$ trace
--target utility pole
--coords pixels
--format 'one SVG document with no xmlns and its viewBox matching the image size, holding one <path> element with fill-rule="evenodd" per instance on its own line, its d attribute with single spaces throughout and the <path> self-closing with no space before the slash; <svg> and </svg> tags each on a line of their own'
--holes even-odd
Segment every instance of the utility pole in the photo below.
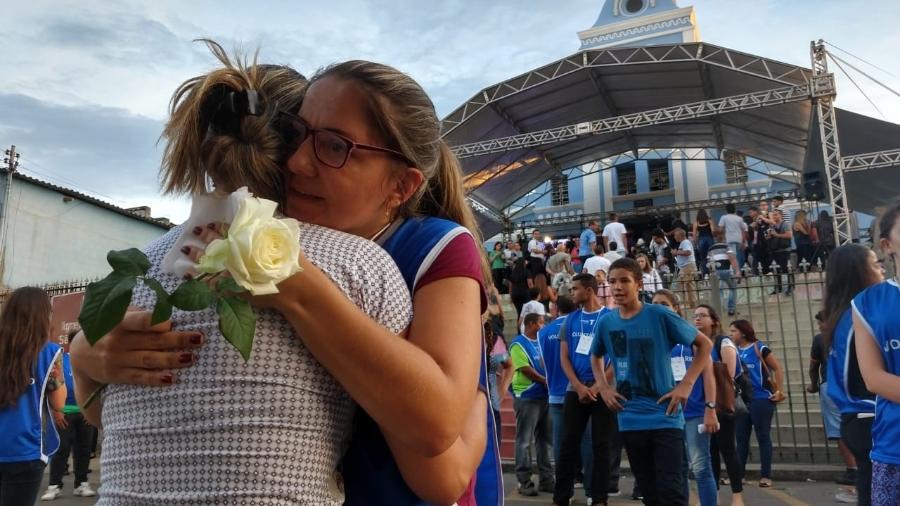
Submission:
<svg viewBox="0 0 900 506">
<path fill-rule="evenodd" d="M 4 162 L 6 166 L 7 173 L 2 190 L 3 199 L 0 203 L 0 286 L 5 286 L 6 249 L 7 239 L 6 233 L 8 226 L 8 214 L 10 193 L 14 174 L 19 164 L 20 153 L 17 153 L 15 144 L 5 151 Z"/>
</svg>

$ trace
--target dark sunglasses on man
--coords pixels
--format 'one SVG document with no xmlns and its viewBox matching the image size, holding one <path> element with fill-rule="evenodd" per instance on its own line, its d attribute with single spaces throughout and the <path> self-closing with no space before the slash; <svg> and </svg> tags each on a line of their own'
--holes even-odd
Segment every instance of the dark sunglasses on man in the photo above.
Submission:
<svg viewBox="0 0 900 506">
<path fill-rule="evenodd" d="M 411 166 L 416 165 L 401 152 L 387 148 L 358 143 L 347 137 L 330 130 L 312 128 L 305 120 L 296 115 L 283 111 L 278 111 L 277 127 L 291 153 L 297 150 L 308 138 L 312 137 L 314 154 L 320 163 L 338 170 L 343 167 L 355 149 L 386 153 L 403 161 Z"/>
</svg>

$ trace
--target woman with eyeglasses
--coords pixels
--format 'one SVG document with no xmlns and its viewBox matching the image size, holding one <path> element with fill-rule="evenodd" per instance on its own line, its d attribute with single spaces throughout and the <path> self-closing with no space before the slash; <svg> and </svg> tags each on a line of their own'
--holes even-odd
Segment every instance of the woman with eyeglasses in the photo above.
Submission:
<svg viewBox="0 0 900 506">
<path fill-rule="evenodd" d="M 713 485 L 718 490 L 721 468 L 720 453 L 724 460 L 729 479 L 732 495 L 731 506 L 743 506 L 742 490 L 741 467 L 736 451 L 735 417 L 733 412 L 724 412 L 720 410 L 714 410 L 719 427 L 718 431 L 710 434 L 709 441 L 710 466 L 713 477 Z M 737 378 L 742 372 L 736 346 L 730 337 L 723 335 L 721 319 L 716 311 L 709 305 L 701 304 L 693 311 L 694 323 L 697 328 L 706 335 L 710 336 L 714 343 L 712 354 L 713 363 L 724 363 L 730 378 Z M 737 395 L 734 402 L 741 403 Z M 698 479 L 698 489 L 701 483 Z"/>
<path fill-rule="evenodd" d="M 502 501 L 494 422 L 485 391 L 486 379 L 480 317 L 486 306 L 483 285 L 484 274 L 477 227 L 464 198 L 459 166 L 443 140 L 433 105 L 418 83 L 393 68 L 371 62 L 351 61 L 324 69 L 311 80 L 301 107 L 277 113 L 281 142 L 273 146 L 287 155 L 283 174 L 285 215 L 306 222 L 377 241 L 399 265 L 416 315 L 405 333 L 379 325 L 379 318 L 397 318 L 396 303 L 382 312 L 364 303 L 362 312 L 311 259 L 313 254 L 309 246 L 300 257 L 303 273 L 279 284 L 280 294 L 252 299 L 255 307 L 272 309 L 289 323 L 303 347 L 328 371 L 363 409 L 357 412 L 352 441 L 340 467 L 347 504 L 418 504 L 433 503 L 490 504 Z M 95 382 L 164 385 L 174 382 L 173 370 L 192 366 L 195 360 L 178 362 L 189 336 L 172 331 L 157 335 L 142 326 L 138 333 L 153 335 L 154 350 L 148 350 L 147 339 L 109 335 L 92 348 L 83 345 L 79 351 L 85 375 Z M 367 252 L 345 267 L 361 266 L 381 271 Z M 214 229 L 199 230 L 201 239 L 208 242 L 218 237 Z M 186 253 L 195 261 L 204 253 L 195 247 Z M 281 184 L 281 177 L 270 171 L 262 174 Z"/>
</svg>

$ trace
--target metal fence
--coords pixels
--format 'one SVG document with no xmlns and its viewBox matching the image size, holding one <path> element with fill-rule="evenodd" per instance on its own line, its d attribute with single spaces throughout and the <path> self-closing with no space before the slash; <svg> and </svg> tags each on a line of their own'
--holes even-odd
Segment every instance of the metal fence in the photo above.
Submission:
<svg viewBox="0 0 900 506">
<path fill-rule="evenodd" d="M 759 340 L 770 347 L 784 368 L 784 383 L 782 390 L 788 398 L 778 405 L 772 424 L 772 437 L 775 463 L 842 463 L 837 447 L 825 437 L 818 394 L 808 394 L 810 353 L 813 337 L 819 333 L 815 315 L 821 308 L 824 291 L 824 274 L 819 266 L 804 264 L 799 268 L 789 265 L 788 272 L 780 272 L 775 264 L 768 275 L 753 275 L 749 267 L 745 267 L 743 275 L 736 282 L 733 289 L 736 300 L 734 316 L 728 314 L 727 298 L 730 287 L 711 270 L 709 276 L 695 276 L 696 301 L 713 306 L 722 319 L 723 333 L 727 334 L 731 321 L 743 319 L 751 321 Z M 669 276 L 666 280 L 667 286 L 679 296 L 683 305 L 687 298 L 686 285 Z M 792 278 L 792 295 L 782 293 L 790 283 Z M 693 319 L 689 308 L 683 308 L 684 317 Z M 753 448 L 755 444 L 755 436 L 750 439 Z M 777 276 L 782 278 L 780 285 Z"/>
<path fill-rule="evenodd" d="M 85 279 L 83 280 L 76 280 L 53 283 L 32 285 L 45 290 L 51 297 L 64 294 L 82 291 L 86 290 L 86 286 L 97 279 Z M 0 308 L 4 305 L 7 298 L 15 290 L 10 288 L 0 289 Z"/>
</svg>

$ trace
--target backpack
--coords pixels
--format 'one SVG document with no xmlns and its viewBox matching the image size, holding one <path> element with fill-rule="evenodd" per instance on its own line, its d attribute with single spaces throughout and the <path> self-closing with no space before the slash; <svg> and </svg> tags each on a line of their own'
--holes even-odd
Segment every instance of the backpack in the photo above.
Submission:
<svg viewBox="0 0 900 506">
<path fill-rule="evenodd" d="M 733 379 L 736 396 L 739 396 L 745 405 L 749 406 L 753 396 L 753 389 L 746 364 L 741 360 L 740 355 L 736 353 L 736 359 L 741 368 L 741 373 Z M 717 354 L 721 360 L 722 355 L 721 350 L 722 342 L 726 336 L 719 336 L 714 345 Z"/>
</svg>

